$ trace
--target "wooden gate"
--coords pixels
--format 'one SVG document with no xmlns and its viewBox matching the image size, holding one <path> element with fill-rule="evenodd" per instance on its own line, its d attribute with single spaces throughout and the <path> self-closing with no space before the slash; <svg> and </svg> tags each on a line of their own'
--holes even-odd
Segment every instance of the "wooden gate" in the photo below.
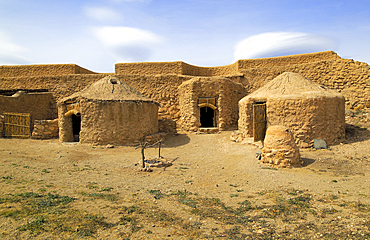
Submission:
<svg viewBox="0 0 370 240">
<path fill-rule="evenodd" d="M 4 113 L 4 135 L 5 137 L 24 138 L 30 138 L 31 134 L 31 113 Z"/>
<path fill-rule="evenodd" d="M 257 103 L 253 104 L 253 137 L 255 142 L 258 141 L 263 141 L 265 137 L 266 129 L 266 122 L 267 124 L 266 117 L 266 103 Z"/>
</svg>

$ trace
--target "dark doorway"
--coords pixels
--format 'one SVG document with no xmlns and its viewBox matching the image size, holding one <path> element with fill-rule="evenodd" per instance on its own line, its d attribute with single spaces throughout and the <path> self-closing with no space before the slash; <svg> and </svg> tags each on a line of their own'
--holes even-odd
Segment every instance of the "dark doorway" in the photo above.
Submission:
<svg viewBox="0 0 370 240">
<path fill-rule="evenodd" d="M 200 109 L 200 123 L 202 128 L 204 128 L 215 127 L 215 112 L 212 108 L 208 107 L 203 107 L 201 108 Z"/>
<path fill-rule="evenodd" d="M 79 142 L 79 136 L 81 128 L 81 117 L 79 114 L 78 116 L 74 114 L 72 116 L 72 124 L 74 140 L 75 142 Z"/>
</svg>

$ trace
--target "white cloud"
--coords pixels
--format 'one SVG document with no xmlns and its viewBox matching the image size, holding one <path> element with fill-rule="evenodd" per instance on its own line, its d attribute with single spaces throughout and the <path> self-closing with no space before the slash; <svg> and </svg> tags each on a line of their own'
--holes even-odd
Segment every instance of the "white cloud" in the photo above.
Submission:
<svg viewBox="0 0 370 240">
<path fill-rule="evenodd" d="M 150 56 L 153 51 L 162 41 L 162 37 L 159 36 L 149 31 L 136 28 L 124 27 L 120 27 L 106 26 L 104 27 L 97 27 L 93 28 L 93 33 L 97 38 L 110 52 L 113 57 L 118 61 L 128 62 L 139 61 L 144 61 L 148 60 Z"/>
<path fill-rule="evenodd" d="M 280 56 L 292 54 L 296 54 L 320 51 L 331 50 L 337 47 L 334 41 L 324 37 L 298 32 L 269 32 L 265 33 L 251 36 L 241 41 L 236 45 L 234 53 L 234 61 L 241 59 L 245 59 L 256 58 Z"/>
<path fill-rule="evenodd" d="M 118 20 L 122 19 L 122 16 L 120 14 L 109 8 L 103 7 L 85 7 L 84 10 L 85 15 L 93 19 L 101 21 L 114 20 Z"/>
<path fill-rule="evenodd" d="M 25 64 L 31 62 L 27 58 L 23 56 L 27 51 L 27 49 L 16 44 L 11 41 L 10 37 L 6 34 L 0 31 L 0 65 L 23 64 Z"/>
</svg>

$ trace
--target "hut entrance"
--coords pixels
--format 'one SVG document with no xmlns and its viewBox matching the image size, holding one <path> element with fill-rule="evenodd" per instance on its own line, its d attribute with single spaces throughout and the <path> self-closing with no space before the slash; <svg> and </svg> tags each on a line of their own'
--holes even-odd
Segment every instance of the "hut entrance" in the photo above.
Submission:
<svg viewBox="0 0 370 240">
<path fill-rule="evenodd" d="M 208 107 L 204 107 L 200 109 L 200 122 L 201 126 L 200 127 L 204 128 L 215 127 L 215 112 L 212 108 Z"/>
<path fill-rule="evenodd" d="M 258 141 L 262 141 L 264 140 L 267 126 L 266 113 L 266 102 L 255 102 L 253 105 L 253 137 L 255 142 Z"/>
<path fill-rule="evenodd" d="M 201 128 L 210 128 L 215 127 L 217 126 L 216 117 L 216 111 L 217 107 L 215 106 L 216 104 L 216 98 L 212 97 L 200 97 L 198 101 L 198 105 L 200 108 L 200 122 Z"/>
<path fill-rule="evenodd" d="M 79 136 L 81 128 L 81 115 L 79 114 L 77 115 L 73 114 L 72 117 L 72 123 L 73 137 L 75 142 L 79 142 Z"/>
</svg>

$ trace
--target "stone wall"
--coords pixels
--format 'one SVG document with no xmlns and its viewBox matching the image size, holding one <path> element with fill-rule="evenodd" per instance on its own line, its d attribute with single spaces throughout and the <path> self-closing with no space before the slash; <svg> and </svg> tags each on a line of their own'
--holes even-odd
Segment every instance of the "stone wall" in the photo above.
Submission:
<svg viewBox="0 0 370 240">
<path fill-rule="evenodd" d="M 47 139 L 58 138 L 59 129 L 58 124 L 58 119 L 53 119 L 55 120 L 35 120 L 34 124 L 34 128 L 31 137 L 33 139 Z"/>
<path fill-rule="evenodd" d="M 188 64 L 181 61 L 173 62 L 154 62 L 132 63 L 117 63 L 115 66 L 115 74 L 142 74 L 146 75 L 165 74 L 175 74 L 180 75 L 201 76 L 207 77 L 216 76 L 224 76 L 236 74 L 244 70 L 254 68 L 261 68 L 292 65 L 295 64 L 302 64 L 326 60 L 335 60 L 340 58 L 334 51 L 330 51 L 315 53 L 303 54 L 279 57 L 257 59 L 239 60 L 232 64 L 226 66 L 212 67 L 201 67 Z"/>
<path fill-rule="evenodd" d="M 350 109 L 357 108 L 362 108 L 370 99 L 370 66 L 367 64 L 362 62 L 358 62 L 348 59 L 336 59 L 338 60 L 323 61 L 301 64 L 263 68 L 252 69 L 246 70 L 242 70 L 244 77 L 239 79 L 246 88 L 246 92 L 250 93 L 256 90 L 272 79 L 285 72 L 294 72 L 306 77 L 313 81 L 326 86 L 330 88 L 335 89 L 344 95 L 346 100 L 346 108 Z"/>
<path fill-rule="evenodd" d="M 201 125 L 200 116 L 199 98 L 203 97 L 216 99 L 216 114 L 215 114 L 217 126 L 220 130 L 224 130 L 227 126 L 236 125 L 238 117 L 238 101 L 244 96 L 243 91 L 243 87 L 241 84 L 235 83 L 228 79 L 219 77 L 197 77 L 185 82 L 179 86 L 179 96 L 180 102 L 179 102 L 181 118 L 180 125 L 183 130 L 190 131 L 197 131 Z"/>
<path fill-rule="evenodd" d="M 181 75 L 182 73 L 182 64 L 181 60 L 176 62 L 152 62 L 130 63 L 119 63 L 115 64 L 115 73 L 118 74 L 125 74 L 123 75 L 131 74 L 129 75 L 136 74 L 152 75 L 161 74 L 176 74 Z"/>
<path fill-rule="evenodd" d="M 193 77 L 189 75 L 181 75 L 177 73 L 200 75 L 228 74 L 227 78 L 244 86 L 246 95 L 253 92 L 280 74 L 287 71 L 298 73 L 314 81 L 339 91 L 346 97 L 346 108 L 360 108 L 370 103 L 370 68 L 368 64 L 340 58 L 333 52 L 323 52 L 319 53 L 305 54 L 273 58 L 242 60 L 228 66 L 209 68 L 201 68 L 181 62 L 163 63 L 146 63 L 116 64 L 116 70 L 118 74 L 114 75 L 145 95 L 160 103 L 159 118 L 164 119 L 173 119 L 179 124 L 180 115 L 179 108 L 178 86 Z M 4 65 L 0 70 L 0 89 L 46 89 L 54 94 L 55 102 L 74 93 L 110 74 L 75 74 L 59 75 L 37 76 L 28 76 L 4 77 L 9 75 L 3 73 Z M 144 74 L 132 74 L 142 72 Z M 172 72 L 177 74 L 167 74 Z"/>
<path fill-rule="evenodd" d="M 172 133 L 176 133 L 177 126 L 176 121 L 169 119 L 160 119 L 159 118 L 158 123 L 159 132 Z"/>
<path fill-rule="evenodd" d="M 26 65 L 4 66 L 0 66 L 0 77 L 9 77 L 32 76 L 41 76 L 53 75 L 76 74 L 90 74 L 95 73 L 87 69 L 81 67 L 75 64 L 47 64 L 43 65 Z"/>
</svg>

